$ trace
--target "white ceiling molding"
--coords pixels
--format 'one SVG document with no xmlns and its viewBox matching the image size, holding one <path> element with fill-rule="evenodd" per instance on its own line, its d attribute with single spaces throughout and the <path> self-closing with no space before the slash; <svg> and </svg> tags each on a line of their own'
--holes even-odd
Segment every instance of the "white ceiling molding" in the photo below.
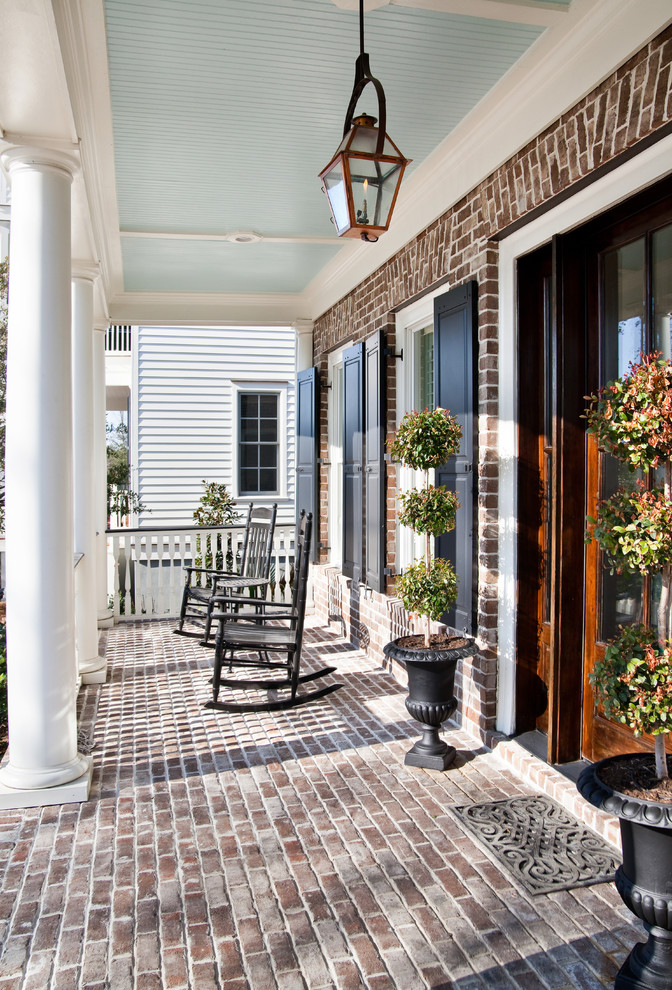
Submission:
<svg viewBox="0 0 672 990">
<path fill-rule="evenodd" d="M 333 245 L 338 243 L 333 236 L 326 237 L 312 236 L 269 236 L 250 231 L 236 231 L 221 234 L 150 231 L 131 230 L 121 229 L 121 238 L 139 238 L 169 240 L 209 241 L 228 242 L 239 244 L 257 243 L 261 241 L 265 243 L 283 243 L 292 244 L 297 243 L 326 244 Z"/>
<path fill-rule="evenodd" d="M 569 15 L 559 25 L 545 33 L 491 94 L 487 95 L 410 177 L 401 189 L 390 229 L 376 244 L 358 243 L 347 257 L 342 253 L 326 265 L 305 290 L 307 309 L 314 320 L 406 245 L 421 231 L 446 211 L 549 124 L 589 92 L 618 65 L 627 60 L 671 22 L 669 0 L 649 0 L 644 6 L 637 0 L 573 0 Z"/>
<path fill-rule="evenodd" d="M 388 5 L 413 7 L 443 13 L 495 20 L 505 22 L 529 24 L 548 27 L 559 22 L 567 13 L 569 7 L 562 6 L 537 0 L 463 0 L 364 0 L 364 8 L 366 12 Z M 336 6 L 342 9 L 359 11 L 359 0 L 333 0 Z"/>
<path fill-rule="evenodd" d="M 341 9 L 359 11 L 359 0 L 331 0 L 335 5 Z M 365 12 L 385 6 L 389 5 L 390 0 L 364 0 L 364 8 Z"/>
</svg>

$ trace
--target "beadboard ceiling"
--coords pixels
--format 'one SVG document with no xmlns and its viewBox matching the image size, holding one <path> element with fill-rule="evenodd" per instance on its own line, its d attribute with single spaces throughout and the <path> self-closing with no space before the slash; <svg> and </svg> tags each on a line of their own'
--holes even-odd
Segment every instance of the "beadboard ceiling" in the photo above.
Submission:
<svg viewBox="0 0 672 990">
<path fill-rule="evenodd" d="M 24 145 L 63 151 L 76 163 L 72 189 L 72 256 L 81 267 L 96 269 L 95 312 L 98 323 L 181 325 L 274 325 L 314 320 L 408 244 L 412 239 L 672 22 L 670 0 L 373 0 L 365 0 L 365 47 L 387 95 L 388 132 L 412 163 L 405 176 L 390 229 L 375 245 L 336 237 L 317 176 L 340 142 L 359 46 L 358 0 L 20 0 L 0 0 L 0 149 Z M 377 113 L 372 87 L 367 87 L 358 109 Z M 239 232 L 256 235 L 252 243 L 234 243 Z"/>
<path fill-rule="evenodd" d="M 340 140 L 359 47 L 359 20 L 355 2 L 328 0 L 104 0 L 114 145 L 114 159 L 125 292 L 283 293 L 302 292 L 324 267 L 351 244 L 337 238 L 317 176 L 332 156 Z M 387 3 L 365 13 L 365 41 L 372 68 L 386 90 L 389 133 L 416 169 L 528 51 L 569 4 L 569 0 L 521 4 L 502 0 L 476 1 L 456 7 L 490 13 L 488 17 L 446 12 L 457 5 L 439 2 Z M 236 231 L 252 231 L 261 236 L 260 242 L 240 244 L 224 239 Z M 359 107 L 376 114 L 375 93 L 369 85 Z"/>
</svg>

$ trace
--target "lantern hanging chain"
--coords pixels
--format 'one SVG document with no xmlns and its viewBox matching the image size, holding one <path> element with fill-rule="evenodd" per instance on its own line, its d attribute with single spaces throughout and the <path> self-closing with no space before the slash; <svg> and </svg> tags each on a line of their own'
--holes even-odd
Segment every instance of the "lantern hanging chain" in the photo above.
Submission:
<svg viewBox="0 0 672 990">
<path fill-rule="evenodd" d="M 360 41 L 360 55 L 364 54 L 365 49 L 364 46 L 364 0 L 359 0 L 359 19 Z"/>
</svg>

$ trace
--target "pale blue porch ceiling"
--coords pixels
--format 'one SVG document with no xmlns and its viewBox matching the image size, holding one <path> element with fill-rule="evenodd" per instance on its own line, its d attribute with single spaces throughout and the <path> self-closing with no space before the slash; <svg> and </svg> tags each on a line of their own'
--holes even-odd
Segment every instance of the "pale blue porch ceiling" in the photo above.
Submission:
<svg viewBox="0 0 672 990">
<path fill-rule="evenodd" d="M 335 235 L 317 177 L 339 144 L 359 46 L 357 11 L 339 9 L 332 0 L 105 0 L 116 175 L 126 291 L 300 292 L 343 245 Z M 365 14 L 366 46 L 374 73 L 384 85 L 388 108 L 388 132 L 416 168 L 530 47 L 545 29 L 531 24 L 474 18 L 391 4 Z M 253 230 L 266 237 L 296 238 L 333 237 L 333 245 L 288 242 L 236 245 L 214 240 L 159 239 L 123 236 L 124 232 L 222 235 L 238 230 Z M 372 86 L 358 106 L 376 113 Z M 549 0 L 560 7 L 570 0 Z"/>
<path fill-rule="evenodd" d="M 276 293 L 284 292 L 299 293 L 305 285 L 339 250 L 341 245 L 297 243 L 293 244 L 265 242 L 240 245 L 223 242 L 128 238 L 124 240 L 123 262 L 126 291 L 249 293 L 261 291 Z M 263 288 L 260 288 L 260 272 L 263 272 Z"/>
</svg>

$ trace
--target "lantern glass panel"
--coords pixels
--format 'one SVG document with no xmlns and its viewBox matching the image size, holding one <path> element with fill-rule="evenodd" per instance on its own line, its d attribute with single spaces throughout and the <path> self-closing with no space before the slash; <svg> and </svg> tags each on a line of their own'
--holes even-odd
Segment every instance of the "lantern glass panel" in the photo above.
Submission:
<svg viewBox="0 0 672 990">
<path fill-rule="evenodd" d="M 377 154 L 377 146 L 379 131 L 378 127 L 354 126 L 344 140 L 343 144 L 349 144 L 348 152 L 355 152 L 373 155 Z M 381 155 L 389 157 L 400 157 L 399 151 L 386 134 Z"/>
<path fill-rule="evenodd" d="M 323 179 L 324 187 L 327 193 L 336 227 L 339 234 L 350 226 L 350 221 L 348 209 L 347 193 L 343 173 L 342 161 L 338 160 L 328 174 Z"/>
<path fill-rule="evenodd" d="M 387 226 L 390 210 L 396 189 L 402 173 L 402 167 L 396 163 L 377 162 L 349 157 L 349 163 L 356 222 L 358 226 L 372 225 L 378 227 Z"/>
</svg>

